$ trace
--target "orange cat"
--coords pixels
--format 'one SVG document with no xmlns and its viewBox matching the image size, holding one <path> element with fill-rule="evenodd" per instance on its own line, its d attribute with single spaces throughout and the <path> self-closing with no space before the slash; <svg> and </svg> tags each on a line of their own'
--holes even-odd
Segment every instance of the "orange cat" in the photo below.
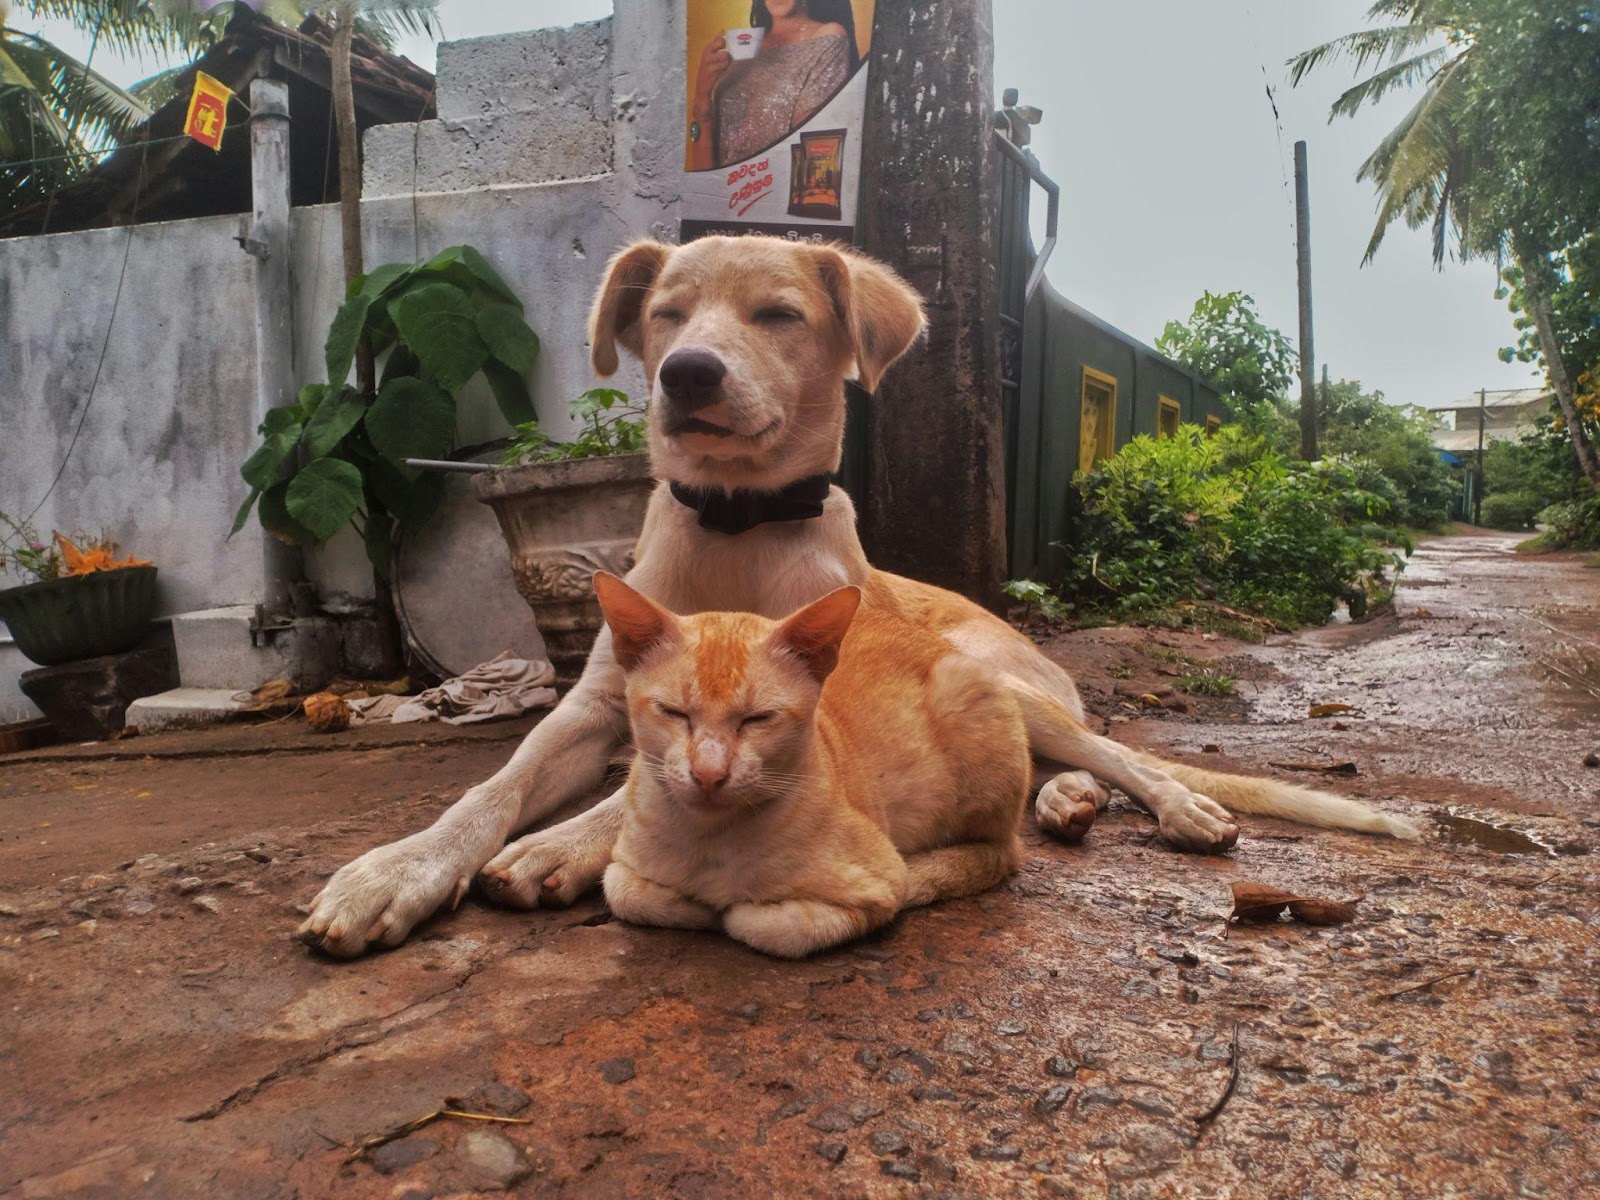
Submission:
<svg viewBox="0 0 1600 1200">
<path fill-rule="evenodd" d="M 990 889 L 1014 872 L 1022 859 L 1017 831 L 1030 793 L 1031 765 L 1023 704 L 987 667 L 959 654 L 937 633 L 860 602 L 860 588 L 841 588 L 779 622 L 740 612 L 676 617 L 610 574 L 599 573 L 594 582 L 622 668 L 636 754 L 626 790 L 624 825 L 604 880 L 606 899 L 618 918 L 643 925 L 724 929 L 730 936 L 770 955 L 800 957 L 856 937 L 890 921 L 902 908 Z"/>
</svg>

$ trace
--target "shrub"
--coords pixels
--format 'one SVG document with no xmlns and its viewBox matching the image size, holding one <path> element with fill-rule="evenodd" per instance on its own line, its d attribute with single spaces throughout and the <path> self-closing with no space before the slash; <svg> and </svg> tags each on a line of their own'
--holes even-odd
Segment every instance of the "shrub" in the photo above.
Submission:
<svg viewBox="0 0 1600 1200">
<path fill-rule="evenodd" d="M 1307 465 L 1288 462 L 1242 430 L 1227 426 L 1212 439 L 1189 427 L 1165 439 L 1137 438 L 1091 473 L 1077 477 L 1085 506 L 1067 585 L 1084 603 L 1109 605 L 1126 613 L 1179 600 L 1210 599 L 1263 614 L 1285 626 L 1324 622 L 1342 601 L 1360 616 L 1371 588 L 1383 585 L 1385 573 L 1402 562 L 1384 543 L 1398 536 L 1380 524 L 1390 512 L 1391 499 L 1365 487 L 1353 466 L 1336 460 Z"/>
<path fill-rule="evenodd" d="M 1538 536 L 1521 545 L 1519 549 L 1530 552 L 1600 549 L 1600 496 L 1592 496 L 1583 499 L 1552 504 L 1536 515 L 1537 522 L 1545 527 Z M 1489 502 L 1486 498 L 1485 509 Z"/>
<path fill-rule="evenodd" d="M 1497 492 L 1484 498 L 1481 504 L 1480 521 L 1483 526 L 1494 529 L 1507 530 L 1527 530 L 1533 527 L 1535 517 L 1541 507 L 1538 497 L 1530 492 Z"/>
</svg>

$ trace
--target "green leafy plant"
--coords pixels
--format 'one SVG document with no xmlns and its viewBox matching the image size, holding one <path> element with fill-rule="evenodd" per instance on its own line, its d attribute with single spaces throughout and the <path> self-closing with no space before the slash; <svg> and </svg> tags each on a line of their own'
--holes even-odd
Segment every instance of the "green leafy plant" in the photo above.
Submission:
<svg viewBox="0 0 1600 1200">
<path fill-rule="evenodd" d="M 1518 551 L 1536 553 L 1560 550 L 1577 550 L 1600 549 L 1600 497 L 1586 497 L 1549 506 L 1538 513 L 1536 519 L 1544 528 L 1542 533 L 1517 546 Z"/>
<path fill-rule="evenodd" d="M 443 494 L 442 476 L 405 467 L 406 458 L 444 459 L 455 446 L 457 399 L 467 383 L 482 373 L 507 421 L 515 426 L 534 419 L 526 379 L 540 352 L 539 340 L 524 319 L 521 301 L 483 256 L 469 246 L 455 246 L 419 265 L 385 264 L 354 281 L 330 326 L 325 347 L 327 383 L 302 387 L 297 403 L 269 410 L 259 430 L 264 440 L 240 470 L 252 491 L 237 513 L 232 532 L 240 531 L 255 506 L 263 527 L 280 540 L 303 545 L 321 544 L 348 523 L 360 532 L 378 579 L 387 581 L 394 528 L 418 526 L 434 512 Z M 363 343 L 374 357 L 388 355 L 370 391 L 346 382 Z"/>
<path fill-rule="evenodd" d="M 1541 508 L 1538 498 L 1527 492 L 1499 492 L 1484 498 L 1481 505 L 1480 521 L 1486 528 L 1515 531 L 1532 529 L 1535 517 Z"/>
<path fill-rule="evenodd" d="M 0 509 L 0 570 L 8 571 L 22 578 L 41 582 L 56 579 L 61 575 L 63 564 L 61 554 L 54 544 L 42 541 L 35 526 L 25 518 L 14 518 Z"/>
<path fill-rule="evenodd" d="M 1025 616 L 1036 608 L 1046 620 L 1057 621 L 1066 619 L 1070 612 L 1070 606 L 1045 584 L 1035 580 L 1009 580 L 1001 586 L 1005 594 L 1025 605 Z"/>
<path fill-rule="evenodd" d="M 1228 697 L 1237 694 L 1236 682 L 1232 677 L 1214 667 L 1203 667 L 1178 676 L 1174 681 L 1178 689 L 1186 694 L 1216 697 Z"/>
<path fill-rule="evenodd" d="M 627 394 L 617 389 L 597 388 L 585 392 L 569 403 L 569 412 L 581 425 L 581 432 L 570 442 L 556 442 L 533 419 L 515 425 L 514 437 L 502 460 L 503 465 L 571 460 L 642 452 L 646 447 L 645 409 L 631 403 Z"/>
<path fill-rule="evenodd" d="M 1187 321 L 1170 321 L 1155 341 L 1155 349 L 1217 383 L 1233 416 L 1260 424 L 1270 423 L 1269 416 L 1255 410 L 1265 403 L 1269 415 L 1281 402 L 1297 372 L 1294 347 L 1282 333 L 1261 321 L 1252 297 L 1241 292 L 1214 294 L 1207 291 L 1195 304 Z"/>
<path fill-rule="evenodd" d="M 1324 622 L 1340 602 L 1348 603 L 1353 617 L 1365 612 L 1371 591 L 1404 561 L 1390 547 L 1401 535 L 1379 523 L 1389 514 L 1390 500 L 1364 487 L 1351 464 L 1334 460 L 1311 464 L 1287 461 L 1235 426 L 1209 438 L 1190 426 L 1162 440 L 1138 437 L 1077 481 L 1084 506 L 1065 589 L 1085 606 L 1109 608 L 1124 616 L 1167 611 L 1180 602 L 1220 602 L 1287 626 Z"/>
</svg>

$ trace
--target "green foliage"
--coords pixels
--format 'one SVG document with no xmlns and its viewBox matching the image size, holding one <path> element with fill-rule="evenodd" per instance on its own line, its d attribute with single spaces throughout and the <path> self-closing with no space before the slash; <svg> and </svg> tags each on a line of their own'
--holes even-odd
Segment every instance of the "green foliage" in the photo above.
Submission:
<svg viewBox="0 0 1600 1200">
<path fill-rule="evenodd" d="M 1430 418 L 1420 410 L 1386 404 L 1382 391 L 1365 392 L 1358 381 L 1342 380 L 1331 384 L 1319 398 L 1319 443 L 1324 454 L 1343 458 L 1356 472 L 1360 486 L 1389 500 L 1389 519 L 1400 526 L 1429 529 L 1444 524 L 1460 487 L 1432 444 Z"/>
<path fill-rule="evenodd" d="M 1177 689 L 1187 694 L 1217 697 L 1228 697 L 1237 694 L 1236 681 L 1229 675 L 1213 667 L 1203 667 L 1197 670 L 1180 675 L 1174 681 Z"/>
<path fill-rule="evenodd" d="M 1365 607 L 1368 589 L 1403 562 L 1386 544 L 1397 536 L 1378 523 L 1389 514 L 1390 502 L 1362 486 L 1354 468 L 1339 460 L 1308 464 L 1287 461 L 1231 425 L 1209 439 L 1189 426 L 1165 439 L 1137 438 L 1077 482 L 1084 506 L 1067 589 L 1085 605 L 1109 605 L 1126 614 L 1187 600 L 1214 599 L 1288 625 L 1324 622 L 1340 601 L 1350 604 L 1355 616 Z"/>
<path fill-rule="evenodd" d="M 1003 593 L 1025 604 L 1027 611 L 1037 609 L 1045 619 L 1053 621 L 1065 620 L 1071 608 L 1045 584 L 1035 580 L 1024 579 L 1006 581 L 1002 587 Z"/>
<path fill-rule="evenodd" d="M 1591 495 L 1582 498 L 1551 505 L 1537 514 L 1536 520 L 1545 527 L 1543 532 L 1518 547 L 1519 551 L 1536 553 L 1560 550 L 1585 550 L 1600 549 L 1600 497 Z"/>
<path fill-rule="evenodd" d="M 644 410 L 631 404 L 626 393 L 611 388 L 596 388 L 585 392 L 569 403 L 569 412 L 581 425 L 580 434 L 571 442 L 557 443 L 533 420 L 516 425 L 514 439 L 502 458 L 503 465 L 570 460 L 642 452 L 646 447 L 646 427 Z"/>
<path fill-rule="evenodd" d="M 331 323 L 324 348 L 329 382 L 304 386 L 295 403 L 271 410 L 261 425 L 262 442 L 240 470 L 252 491 L 237 513 L 232 532 L 242 529 L 254 506 L 264 528 L 282 540 L 301 545 L 318 545 L 349 522 L 362 534 L 376 573 L 387 579 L 392 531 L 427 521 L 443 495 L 439 477 L 405 467 L 405 458 L 444 458 L 454 446 L 458 394 L 480 371 L 489 376 L 501 412 L 513 426 L 530 421 L 533 413 L 525 378 L 538 353 L 538 339 L 526 324 L 514 293 L 475 249 L 455 246 L 421 265 L 385 264 L 355 282 Z M 367 392 L 346 382 L 363 340 L 375 356 L 387 354 L 380 380 Z"/>
<path fill-rule="evenodd" d="M 1480 524 L 1488 528 L 1504 530 L 1527 530 L 1533 527 L 1535 517 L 1542 507 L 1537 497 L 1527 492 L 1500 492 L 1486 496 L 1481 502 Z"/>
<path fill-rule="evenodd" d="M 1254 412 L 1256 421 L 1262 421 L 1261 404 L 1280 407 L 1297 370 L 1295 350 L 1285 335 L 1261 321 L 1252 298 L 1241 292 L 1214 294 L 1207 291 L 1196 303 L 1187 322 L 1170 321 L 1154 343 L 1158 351 L 1218 384 L 1231 413 L 1240 419 Z"/>
<path fill-rule="evenodd" d="M 1504 493 L 1516 493 L 1526 497 L 1533 512 L 1555 503 L 1580 497 L 1589 491 L 1573 455 L 1569 437 L 1564 430 L 1557 431 L 1552 418 L 1540 417 L 1517 441 L 1491 440 L 1486 444 L 1484 458 L 1485 507 L 1491 497 Z"/>
<path fill-rule="evenodd" d="M 63 568 L 63 559 L 54 544 L 42 541 L 35 526 L 27 518 L 14 518 L 0 509 L 0 571 L 11 571 L 26 580 L 46 581 L 58 578 Z"/>
</svg>

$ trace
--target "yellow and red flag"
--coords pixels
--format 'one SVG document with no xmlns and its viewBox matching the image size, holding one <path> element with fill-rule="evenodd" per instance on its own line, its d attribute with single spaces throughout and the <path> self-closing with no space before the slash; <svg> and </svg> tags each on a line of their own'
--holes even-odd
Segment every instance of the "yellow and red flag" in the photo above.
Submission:
<svg viewBox="0 0 1600 1200">
<path fill-rule="evenodd" d="M 184 126 L 184 133 L 216 151 L 220 151 L 227 120 L 227 107 L 234 94 L 226 85 L 203 72 L 198 71 Z"/>
</svg>

